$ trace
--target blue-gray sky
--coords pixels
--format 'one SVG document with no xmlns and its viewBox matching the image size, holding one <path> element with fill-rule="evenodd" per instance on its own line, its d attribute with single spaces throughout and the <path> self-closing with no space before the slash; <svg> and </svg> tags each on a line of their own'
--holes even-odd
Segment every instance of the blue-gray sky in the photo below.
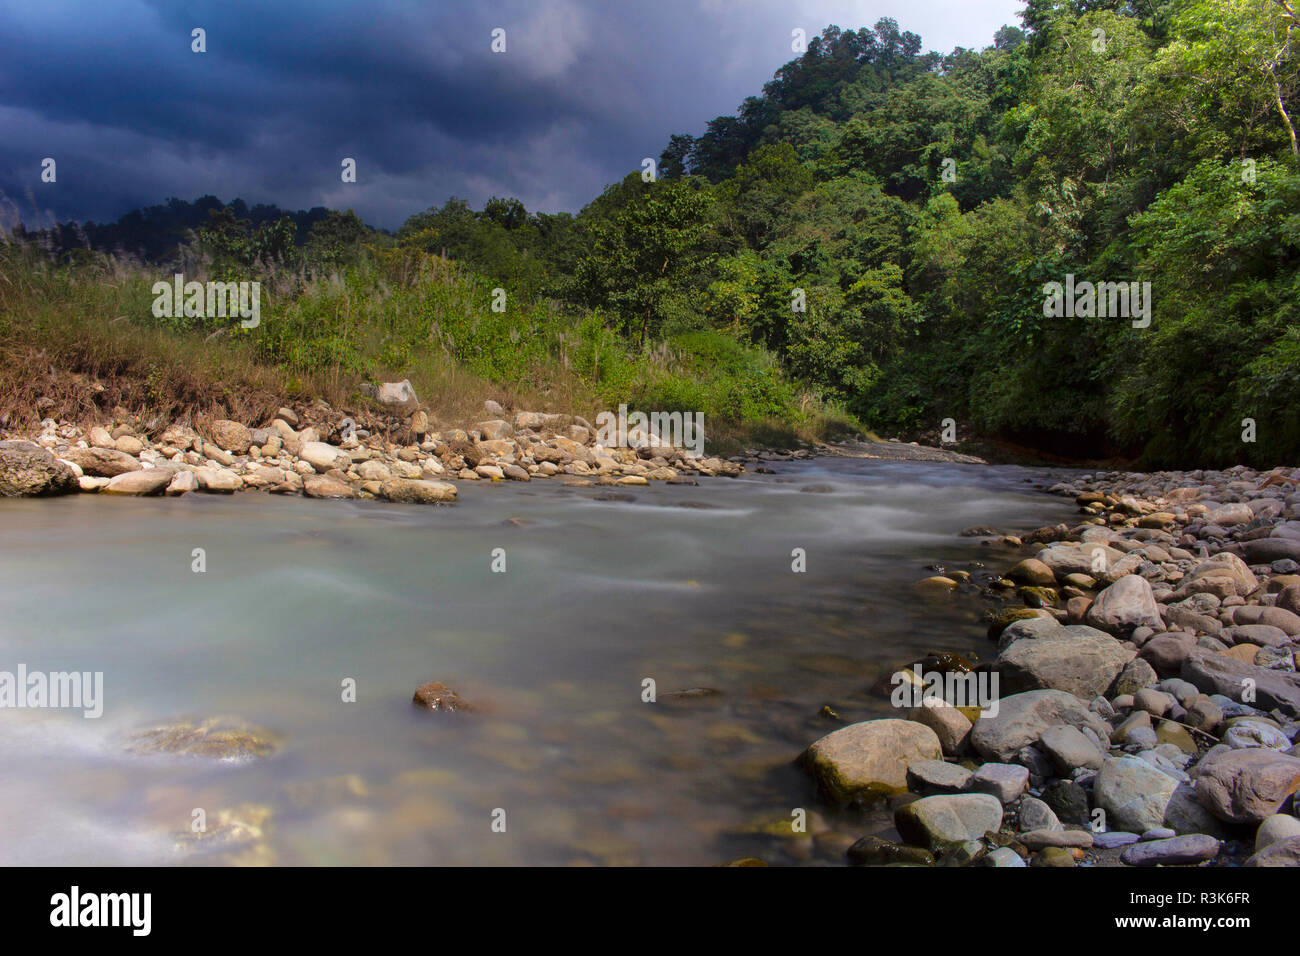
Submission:
<svg viewBox="0 0 1300 956">
<path fill-rule="evenodd" d="M 672 132 L 700 133 L 709 119 L 734 110 L 792 57 L 791 30 L 802 27 L 810 38 L 830 23 L 852 30 L 889 15 L 933 50 L 988 46 L 999 25 L 1017 23 L 1022 0 L 448 0 L 222 0 L 185 3 L 174 0 L 0 0 L 0 193 L 29 225 L 76 219 L 111 220 L 137 206 L 207 194 L 292 208 L 352 208 L 371 224 L 395 229 L 408 216 L 457 195 L 478 206 L 491 195 L 516 196 L 532 211 L 575 211 L 650 155 L 656 158 Z M 357 159 L 357 184 L 340 182 L 342 158 Z M 45 156 L 57 161 L 57 183 L 40 181 Z M 191 30 L 205 29 L 207 53 L 191 52 Z M 492 30 L 505 29 L 506 53 L 491 52 Z"/>
</svg>

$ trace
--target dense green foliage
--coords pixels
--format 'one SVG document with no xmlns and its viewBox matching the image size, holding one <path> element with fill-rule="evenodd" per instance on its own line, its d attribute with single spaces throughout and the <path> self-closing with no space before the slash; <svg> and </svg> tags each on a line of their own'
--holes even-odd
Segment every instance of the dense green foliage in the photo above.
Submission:
<svg viewBox="0 0 1300 956">
<path fill-rule="evenodd" d="M 215 266 L 275 260 L 308 272 L 351 268 L 346 282 L 359 281 L 358 257 L 416 252 L 455 260 L 475 274 L 474 307 L 444 333 L 486 375 L 515 374 L 536 348 L 578 364 L 608 395 L 751 418 L 790 415 L 807 388 L 880 430 L 932 431 L 947 417 L 961 422 L 963 437 L 995 436 L 1081 456 L 1124 452 L 1163 465 L 1300 460 L 1300 288 L 1300 171 L 1293 113 L 1300 90 L 1298 8 L 1288 0 L 1027 0 L 1020 27 L 1004 26 L 987 49 L 923 53 L 920 38 L 885 18 L 870 30 L 829 27 L 732 116 L 716 117 L 699 136 L 671 135 L 653 177 L 632 171 L 575 215 L 531 215 L 517 200 L 493 199 L 479 212 L 457 199 L 411 217 L 394 237 L 371 232 L 345 214 L 250 215 L 213 208 L 195 247 Z M 1150 282 L 1154 304 L 1149 326 L 1121 317 L 1048 317 L 1044 286 L 1069 276 L 1095 283 Z M 434 312 L 399 288 L 390 299 L 404 322 Z M 500 317 L 483 308 L 494 288 L 507 290 L 510 307 Z M 658 355 L 657 367 L 695 370 L 677 380 L 648 374 L 647 357 Z M 1242 442 L 1243 419 L 1256 421 L 1257 443 Z M 313 348 L 309 327 L 303 324 L 294 348 Z"/>
<path fill-rule="evenodd" d="M 699 136 L 673 135 L 660 158 L 657 182 L 634 172 L 542 239 L 539 217 L 519 216 L 534 232 L 501 230 L 486 209 L 469 234 L 437 229 L 450 254 L 506 282 L 531 261 L 530 288 L 569 303 L 602 308 L 628 340 L 707 330 L 722 331 L 775 357 L 789 373 L 879 429 L 930 431 L 951 416 L 967 435 L 997 436 L 1079 456 L 1125 452 L 1155 463 L 1270 463 L 1300 458 L 1298 286 L 1300 279 L 1300 191 L 1292 110 L 1300 85 L 1291 33 L 1300 26 L 1285 0 L 1029 0 L 1021 28 L 1004 27 L 983 51 L 922 52 L 920 39 L 888 19 L 856 32 L 829 27 L 732 116 L 718 117 Z M 1149 327 L 1121 317 L 1047 317 L 1044 286 L 1069 276 L 1095 283 L 1150 282 L 1154 304 Z M 405 230 L 450 215 L 446 207 L 414 218 Z M 1256 421 L 1257 442 L 1242 443 L 1243 419 Z"/>
</svg>

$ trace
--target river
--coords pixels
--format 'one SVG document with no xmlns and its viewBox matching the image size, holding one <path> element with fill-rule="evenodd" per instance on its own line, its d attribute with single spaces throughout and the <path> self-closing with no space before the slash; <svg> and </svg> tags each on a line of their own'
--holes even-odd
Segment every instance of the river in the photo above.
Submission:
<svg viewBox="0 0 1300 956">
<path fill-rule="evenodd" d="M 807 744 L 840 725 L 818 714 L 828 704 L 847 721 L 896 714 L 871 685 L 899 665 L 932 650 L 989 655 L 974 596 L 922 600 L 912 586 L 932 565 L 1004 567 L 1013 556 L 956 533 L 973 524 L 1022 529 L 1068 520 L 1074 506 L 1033 488 L 1058 479 L 1047 469 L 824 458 L 772 465 L 777 474 L 625 489 L 567 487 L 557 482 L 459 483 L 460 503 L 440 508 L 243 494 L 156 499 L 79 497 L 0 501 L 0 670 L 103 672 L 104 712 L 97 720 L 69 710 L 0 709 L 0 863 L 84 865 L 206 863 L 347 864 L 707 864 L 756 855 L 777 863 L 831 862 L 811 841 L 773 835 L 798 807 L 813 813 L 813 829 L 862 835 L 888 826 L 887 819 L 826 812 L 792 760 Z M 164 720 L 231 715 L 273 733 L 278 749 L 268 758 L 236 761 L 126 752 L 128 734 Z M 410 703 L 415 688 L 429 679 L 447 683 L 475 706 L 475 713 L 422 713 Z M 691 687 L 720 691 L 690 700 L 663 695 Z M 793 549 L 805 549 L 806 572 L 792 572 Z M 200 809 L 208 830 L 196 840 L 191 823 Z M 653 679 L 660 700 L 643 702 L 645 680 Z M 195 549 L 202 549 L 206 570 L 193 571 Z M 343 700 L 347 680 L 355 682 L 355 701 Z"/>
</svg>

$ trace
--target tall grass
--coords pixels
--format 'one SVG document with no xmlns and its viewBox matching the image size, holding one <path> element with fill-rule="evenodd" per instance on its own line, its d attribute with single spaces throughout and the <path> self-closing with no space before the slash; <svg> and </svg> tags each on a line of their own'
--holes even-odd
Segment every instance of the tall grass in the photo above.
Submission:
<svg viewBox="0 0 1300 956">
<path fill-rule="evenodd" d="M 374 249 L 355 265 L 327 275 L 260 268 L 256 276 L 217 275 L 200 259 L 182 262 L 186 280 L 241 278 L 262 281 L 261 323 L 251 330 L 230 319 L 154 317 L 152 283 L 170 279 L 173 269 L 147 269 L 94 253 L 57 266 L 30 245 L 0 242 L 0 425 L 15 431 L 49 417 L 82 421 L 110 418 L 118 406 L 159 423 L 207 414 L 261 422 L 283 402 L 323 400 L 341 409 L 366 407 L 362 382 L 408 378 L 442 424 L 465 424 L 481 418 L 484 398 L 512 407 L 593 415 L 622 403 L 647 410 L 704 412 L 710 444 L 721 449 L 754 440 L 780 445 L 856 424 L 788 380 L 771 356 L 714 330 L 685 333 L 641 352 L 613 331 L 599 312 L 570 314 L 550 300 L 522 302 L 507 296 L 501 312 L 492 307 L 498 295 L 489 282 L 445 259 L 408 248 Z"/>
</svg>

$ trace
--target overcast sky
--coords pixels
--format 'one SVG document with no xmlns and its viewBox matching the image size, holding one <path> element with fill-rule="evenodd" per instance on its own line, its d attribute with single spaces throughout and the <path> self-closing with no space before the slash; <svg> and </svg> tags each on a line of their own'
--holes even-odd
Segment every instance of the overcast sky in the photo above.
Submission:
<svg viewBox="0 0 1300 956">
<path fill-rule="evenodd" d="M 924 49 L 983 48 L 1003 23 L 1018 24 L 1022 0 L 368 0 L 222 0 L 186 3 L 169 0 L 0 0 L 0 192 L 30 226 L 69 219 L 106 221 L 142 205 L 209 194 L 296 209 L 319 205 L 353 209 L 372 225 L 396 229 L 406 217 L 456 195 L 478 206 L 492 195 L 519 197 L 531 211 L 576 211 L 612 182 L 659 154 L 672 132 L 701 133 L 709 119 L 731 113 L 792 57 L 791 30 L 802 27 L 810 38 L 830 23 L 852 30 L 888 16 L 922 37 Z M 41 162 L 48 156 L 57 161 L 57 183 L 41 182 Z M 357 183 L 340 182 L 342 158 L 356 158 Z M 207 53 L 191 52 L 191 30 L 205 29 Z M 505 29 L 506 53 L 491 52 L 492 30 Z"/>
</svg>

